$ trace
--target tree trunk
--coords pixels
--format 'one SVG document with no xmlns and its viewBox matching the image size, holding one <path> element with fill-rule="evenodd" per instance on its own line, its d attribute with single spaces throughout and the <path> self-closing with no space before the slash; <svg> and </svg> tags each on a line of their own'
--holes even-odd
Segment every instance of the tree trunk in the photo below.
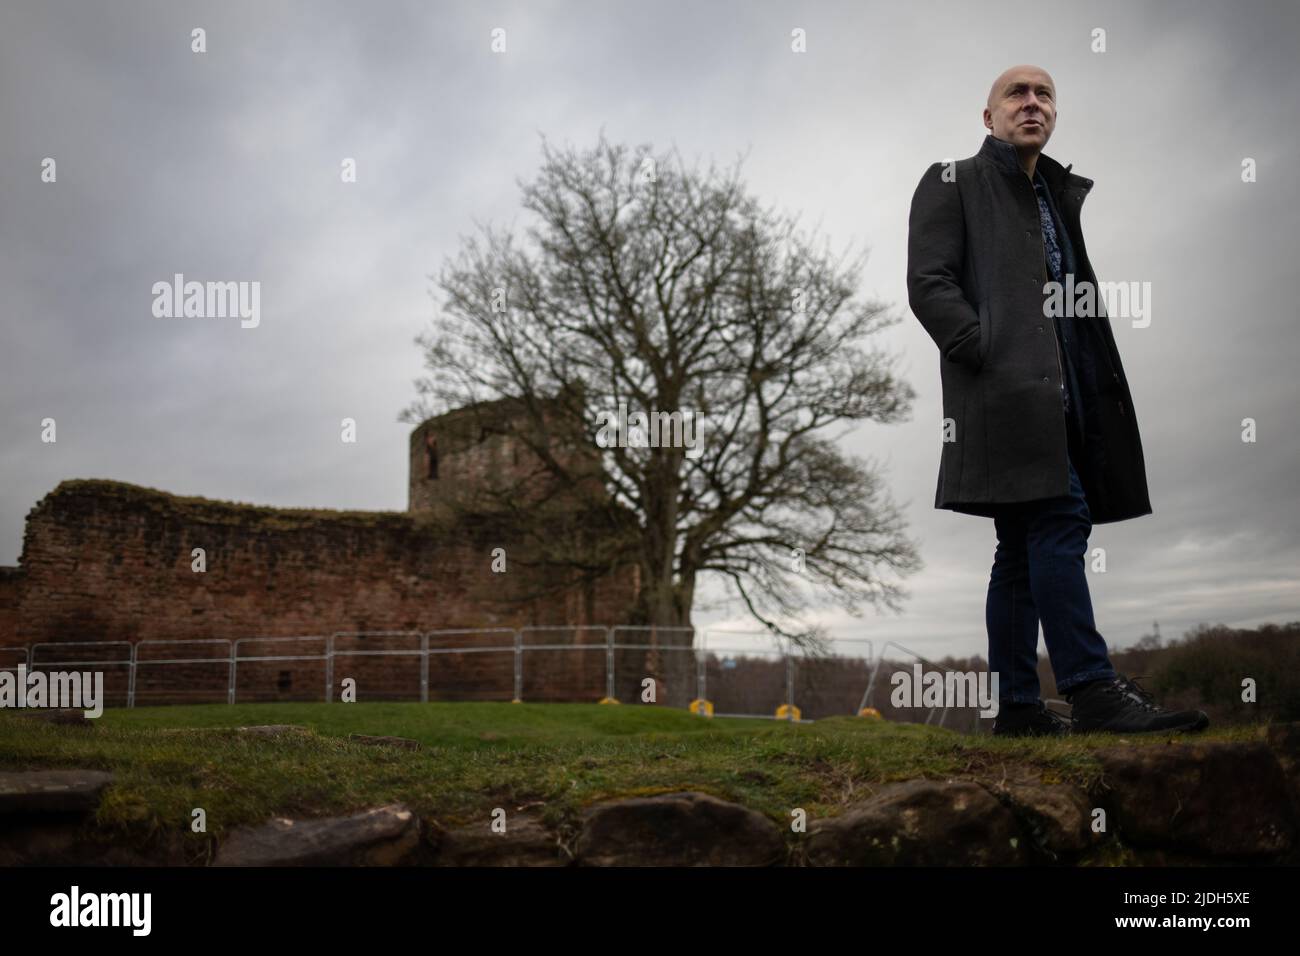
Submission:
<svg viewBox="0 0 1300 956">
<path fill-rule="evenodd" d="M 635 675 L 637 686 L 645 676 L 655 680 L 656 704 L 685 708 L 697 697 L 697 667 L 694 649 L 694 632 L 681 629 L 690 627 L 691 607 L 694 587 L 673 583 L 671 566 L 662 574 L 652 578 L 643 571 L 643 583 L 634 615 L 635 623 L 651 629 L 631 632 L 637 636 L 632 642 L 646 647 L 627 657 L 629 665 L 635 668 L 640 665 L 641 673 Z"/>
</svg>

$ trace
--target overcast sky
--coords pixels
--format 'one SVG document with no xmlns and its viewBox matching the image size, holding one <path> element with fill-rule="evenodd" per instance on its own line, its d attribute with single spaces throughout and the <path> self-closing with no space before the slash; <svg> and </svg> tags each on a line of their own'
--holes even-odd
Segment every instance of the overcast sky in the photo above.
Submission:
<svg viewBox="0 0 1300 956">
<path fill-rule="evenodd" d="M 1107 548 L 1109 572 L 1090 576 L 1099 630 L 1114 647 L 1131 644 L 1158 620 L 1167 638 L 1202 622 L 1243 626 L 1300 619 L 1297 396 L 1296 236 L 1300 17 L 1295 3 L 1061 3 L 394 3 L 5 2 L 0 14 L 0 564 L 17 563 L 26 513 L 64 478 L 111 478 L 182 494 L 284 506 L 401 511 L 406 505 L 408 426 L 397 422 L 422 366 L 413 338 L 436 314 L 429 278 L 480 220 L 525 229 L 516 178 L 531 179 L 541 162 L 540 138 L 588 149 L 599 136 L 726 165 L 747 152 L 742 174 L 754 194 L 819 226 L 835 248 L 871 249 L 861 292 L 887 301 L 904 321 L 880 336 L 919 395 L 910 423 L 862 427 L 845 445 L 880 462 L 924 560 L 902 614 L 824 615 L 838 637 L 898 641 L 927 655 L 985 653 L 984 600 L 994 543 L 992 521 L 933 509 L 940 446 L 938 350 L 907 309 L 905 277 L 907 207 L 921 173 L 931 161 L 973 155 L 985 136 L 980 115 L 991 80 L 1013 63 L 1039 63 L 1056 78 L 1060 113 L 1048 153 L 1096 183 L 1082 214 L 1089 250 L 1100 280 L 1152 283 L 1150 327 L 1113 322 L 1141 426 L 1154 514 L 1096 528 L 1090 544 Z M 245 330 L 237 319 L 167 320 L 152 317 L 153 284 L 178 272 L 192 278 L 261 281 L 261 325 Z M 357 444 L 339 442 L 341 418 L 358 420 Z M 340 183 L 342 157 L 357 158 L 358 183 Z M 1242 158 L 1258 161 L 1258 183 L 1241 182 Z M 57 444 L 40 441 L 43 418 L 57 419 Z M 1242 418 L 1258 421 L 1258 442 L 1241 442 Z M 192 28 L 206 29 L 207 53 L 191 53 Z M 57 160 L 57 183 L 41 182 L 43 158 Z M 794 28 L 806 30 L 807 53 L 790 52 Z M 1107 52 L 1092 53 L 1092 29 L 1105 28 Z M 495 27 L 506 30 L 506 53 L 489 48 Z"/>
</svg>

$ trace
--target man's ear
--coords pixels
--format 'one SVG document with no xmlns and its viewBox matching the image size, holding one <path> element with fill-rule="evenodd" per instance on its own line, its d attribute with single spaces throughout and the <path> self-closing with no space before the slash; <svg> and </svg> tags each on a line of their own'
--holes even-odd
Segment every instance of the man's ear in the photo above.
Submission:
<svg viewBox="0 0 1300 956">
<path fill-rule="evenodd" d="M 986 128 L 992 131 L 991 112 L 986 108 L 983 112 L 983 122 Z"/>
</svg>

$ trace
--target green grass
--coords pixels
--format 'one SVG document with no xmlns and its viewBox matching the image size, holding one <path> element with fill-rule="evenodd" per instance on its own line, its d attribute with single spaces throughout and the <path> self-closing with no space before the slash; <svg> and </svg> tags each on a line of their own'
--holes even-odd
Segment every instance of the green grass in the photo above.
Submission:
<svg viewBox="0 0 1300 956">
<path fill-rule="evenodd" d="M 264 821 L 274 815 L 328 816 L 399 800 L 446 827 L 487 820 L 493 807 L 533 813 L 560 830 L 573 826 L 580 807 L 605 798 L 695 789 L 750 806 L 784 825 L 798 806 L 814 818 L 837 813 L 887 781 L 916 777 L 997 779 L 1019 767 L 1030 767 L 1046 780 L 1089 784 L 1099 771 L 1090 751 L 1117 741 L 1102 734 L 1060 739 L 1013 740 L 963 736 L 937 727 L 838 717 L 805 724 L 724 718 L 705 719 L 679 710 L 628 705 L 469 703 L 276 703 L 110 709 L 89 728 L 52 726 L 15 713 L 0 713 L 0 769 L 86 768 L 112 770 L 117 778 L 99 808 L 98 828 L 135 840 L 180 831 L 196 846 L 233 826 Z M 414 738 L 424 745 L 419 752 L 347 742 L 353 732 Z M 229 728 L 258 724 L 298 724 L 308 731 L 278 739 L 235 734 Z M 1199 739 L 1252 740 L 1263 730 L 1248 727 L 1213 730 Z M 208 837 L 188 834 L 192 808 L 207 811 Z M 1130 738 L 1134 746 L 1164 745 L 1166 737 Z"/>
</svg>

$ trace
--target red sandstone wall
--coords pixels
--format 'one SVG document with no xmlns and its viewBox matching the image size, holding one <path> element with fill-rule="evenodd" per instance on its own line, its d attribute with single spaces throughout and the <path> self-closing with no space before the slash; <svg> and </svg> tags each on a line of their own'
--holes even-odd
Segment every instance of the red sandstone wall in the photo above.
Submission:
<svg viewBox="0 0 1300 956">
<path fill-rule="evenodd" d="M 17 643 L 17 635 L 20 601 L 24 576 L 20 568 L 12 567 L 0 567 L 0 648 Z M 15 663 L 13 655 L 0 653 L 0 668 Z"/>
<path fill-rule="evenodd" d="M 419 629 L 624 622 L 633 600 L 631 570 L 591 587 L 517 607 L 507 603 L 530 583 L 521 571 L 491 572 L 491 549 L 504 546 L 508 559 L 521 556 L 501 534 L 478 522 L 445 532 L 413 515 L 397 512 L 340 512 L 266 508 L 173 495 L 117 482 L 67 481 L 44 498 L 28 516 L 20 573 L 0 574 L 0 643 L 221 638 L 326 634 L 339 630 Z M 206 549 L 207 572 L 191 571 L 191 548 Z"/>
</svg>

